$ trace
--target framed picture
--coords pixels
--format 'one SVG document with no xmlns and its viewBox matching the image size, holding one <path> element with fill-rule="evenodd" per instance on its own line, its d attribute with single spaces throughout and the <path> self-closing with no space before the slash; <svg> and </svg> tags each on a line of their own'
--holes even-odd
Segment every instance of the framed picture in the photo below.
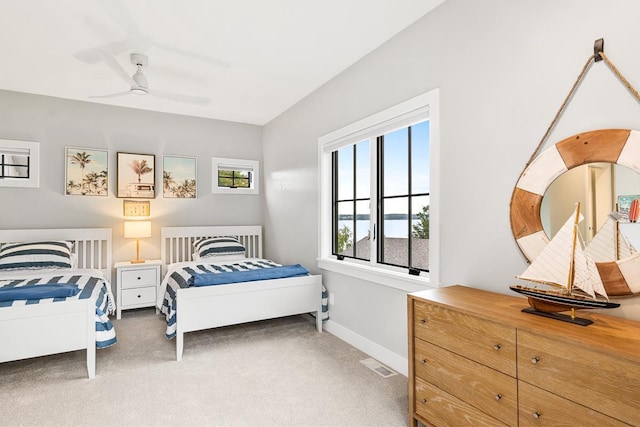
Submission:
<svg viewBox="0 0 640 427">
<path fill-rule="evenodd" d="M 155 198 L 155 155 L 141 154 L 117 152 L 117 197 L 122 198 L 134 198 L 151 199 Z"/>
<path fill-rule="evenodd" d="M 150 216 L 150 201 L 143 201 L 127 200 L 123 200 L 123 214 L 125 217 L 138 216 Z"/>
<path fill-rule="evenodd" d="M 89 148 L 65 147 L 65 195 L 102 196 L 108 196 L 108 184 L 109 180 L 108 169 L 108 151 Z"/>
<path fill-rule="evenodd" d="M 196 184 L 197 170 L 197 159 L 193 157 L 173 156 L 163 156 L 163 198 L 196 198 L 197 182 Z"/>
<path fill-rule="evenodd" d="M 618 212 L 622 215 L 622 221 L 636 222 L 640 214 L 640 195 L 619 195 L 617 198 L 617 208 Z"/>
</svg>

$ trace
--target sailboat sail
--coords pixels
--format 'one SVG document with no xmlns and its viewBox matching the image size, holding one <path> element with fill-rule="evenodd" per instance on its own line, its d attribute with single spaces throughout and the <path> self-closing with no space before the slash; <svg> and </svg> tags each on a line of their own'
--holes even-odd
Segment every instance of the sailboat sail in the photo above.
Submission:
<svg viewBox="0 0 640 427">
<path fill-rule="evenodd" d="M 577 231 L 577 224 L 584 219 L 579 213 L 579 206 L 551 240 L 523 273 L 517 278 L 564 288 L 566 289 L 573 274 L 573 287 L 577 287 L 594 298 L 596 293 L 606 297 L 607 295 L 594 262 L 583 250 L 579 243 L 574 246 L 574 241 Z M 573 260 L 573 273 L 572 272 L 571 260 Z M 576 222 L 576 214 L 580 215 Z"/>
<path fill-rule="evenodd" d="M 585 253 L 577 247 L 575 255 L 575 275 L 573 285 L 585 292 L 595 299 L 596 297 L 596 293 L 608 299 L 608 297 L 594 261 Z"/>
<path fill-rule="evenodd" d="M 630 244 L 630 243 L 623 233 L 619 232 L 618 225 L 618 221 L 623 216 L 613 210 L 608 216 L 606 221 L 585 249 L 585 252 L 596 262 L 610 262 L 629 257 L 638 251 Z"/>
<path fill-rule="evenodd" d="M 570 271 L 570 265 L 569 261 L 572 257 L 573 247 L 572 243 L 573 239 L 575 224 L 575 210 L 574 214 L 570 217 L 546 246 L 521 275 L 517 276 L 517 278 L 565 288 Z M 580 221 L 582 220 L 582 216 L 580 216 Z"/>
</svg>

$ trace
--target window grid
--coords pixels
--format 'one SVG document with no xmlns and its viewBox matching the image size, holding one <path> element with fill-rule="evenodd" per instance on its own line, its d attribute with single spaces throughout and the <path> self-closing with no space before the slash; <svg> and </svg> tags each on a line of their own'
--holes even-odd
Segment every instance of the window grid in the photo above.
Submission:
<svg viewBox="0 0 640 427">
<path fill-rule="evenodd" d="M 413 186 L 412 155 L 412 126 L 407 126 L 407 141 L 407 188 L 408 190 L 406 194 L 402 194 L 390 196 L 384 194 L 384 134 L 377 138 L 378 147 L 377 178 L 377 185 L 380 202 L 378 211 L 377 220 L 380 237 L 377 239 L 378 251 L 378 262 L 382 264 L 405 268 L 409 268 L 412 274 L 422 271 L 429 272 L 429 269 L 419 268 L 414 267 L 413 258 L 414 254 L 413 247 L 413 199 L 422 196 L 430 196 L 430 192 L 413 193 Z M 395 199 L 400 199 L 407 198 L 407 213 L 408 217 L 407 226 L 407 266 L 385 261 L 385 232 L 384 227 L 385 205 L 385 201 Z"/>
<path fill-rule="evenodd" d="M 30 160 L 29 156 L 23 156 L 26 160 L 26 164 L 8 163 L 10 162 L 9 157 L 15 157 L 13 156 L 8 156 L 4 154 L 0 154 L 0 179 L 4 178 L 23 179 L 30 179 Z M 16 175 L 12 175 L 7 171 L 11 166 L 17 170 L 22 169 L 26 170 L 26 174 L 22 175 L 18 173 Z"/>
<path fill-rule="evenodd" d="M 356 197 L 357 185 L 357 161 L 356 148 L 358 144 L 354 144 L 351 148 L 353 152 L 352 171 L 352 191 L 353 197 L 349 198 L 340 199 L 338 188 L 339 177 L 338 176 L 339 154 L 338 150 L 332 152 L 332 199 L 334 199 L 332 217 L 333 240 L 332 247 L 332 254 L 337 256 L 339 259 L 350 258 L 368 261 L 369 259 L 363 256 L 358 256 L 356 235 L 358 230 L 357 225 L 358 214 L 357 210 L 358 202 L 366 201 L 370 202 L 370 197 Z M 353 255 L 349 255 L 346 250 L 339 254 L 339 219 L 340 215 L 339 208 L 340 203 L 346 203 L 352 203 L 351 215 L 352 217 L 352 235 L 351 246 L 353 251 Z"/>
<path fill-rule="evenodd" d="M 412 126 L 407 126 L 407 153 L 406 166 L 407 190 L 406 194 L 397 194 L 389 196 L 384 195 L 384 134 L 376 138 L 377 145 L 376 170 L 377 203 L 375 205 L 375 214 L 369 212 L 370 224 L 370 230 L 373 229 L 373 237 L 376 243 L 375 254 L 376 262 L 380 264 L 409 269 L 409 273 L 416 275 L 421 271 L 429 272 L 429 268 L 419 268 L 414 266 L 413 242 L 414 238 L 413 231 L 413 206 L 414 198 L 425 196 L 430 196 L 430 192 L 413 192 L 412 149 Z M 332 196 L 333 202 L 332 225 L 333 232 L 332 247 L 332 254 L 341 260 L 347 258 L 369 261 L 366 257 L 360 256 L 357 250 L 357 221 L 358 217 L 357 206 L 357 201 L 367 201 L 371 202 L 371 198 L 356 198 L 357 176 L 357 161 L 356 148 L 359 143 L 351 146 L 353 152 L 352 171 L 352 198 L 339 198 L 338 184 L 339 180 L 339 150 L 332 151 Z M 402 198 L 407 198 L 407 237 L 406 241 L 407 261 L 406 265 L 385 260 L 385 201 Z M 351 202 L 352 230 L 352 245 L 353 251 L 351 255 L 345 250 L 339 254 L 339 237 L 340 231 L 339 227 L 340 215 L 339 205 L 346 202 Z M 376 229 L 379 231 L 376 239 Z"/>
<path fill-rule="evenodd" d="M 224 170 L 220 169 L 218 172 L 218 187 L 237 188 L 250 188 L 251 178 L 251 172 L 238 171 L 234 170 Z"/>
</svg>

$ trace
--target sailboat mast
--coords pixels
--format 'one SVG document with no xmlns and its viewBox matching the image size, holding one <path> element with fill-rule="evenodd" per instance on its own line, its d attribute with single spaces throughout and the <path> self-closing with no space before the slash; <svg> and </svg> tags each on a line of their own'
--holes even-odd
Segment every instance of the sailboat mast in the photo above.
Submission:
<svg viewBox="0 0 640 427">
<path fill-rule="evenodd" d="M 614 240 L 615 256 L 615 260 L 619 260 L 620 258 L 620 253 L 619 228 L 619 224 L 617 220 L 613 223 L 615 224 L 614 235 Z"/>
<path fill-rule="evenodd" d="M 580 205 L 579 201 L 576 205 L 573 232 L 572 246 L 568 277 L 567 284 L 567 290 L 570 294 L 573 286 L 575 272 L 575 252 L 577 241 L 577 228 L 579 223 L 580 217 Z"/>
</svg>

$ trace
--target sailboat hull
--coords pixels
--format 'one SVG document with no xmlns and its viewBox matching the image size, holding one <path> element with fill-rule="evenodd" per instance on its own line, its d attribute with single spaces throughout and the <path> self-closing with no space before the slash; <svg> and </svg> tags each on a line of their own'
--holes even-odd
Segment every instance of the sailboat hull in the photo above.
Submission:
<svg viewBox="0 0 640 427">
<path fill-rule="evenodd" d="M 585 326 L 593 323 L 591 320 L 574 316 L 573 310 L 578 309 L 593 309 L 597 308 L 602 309 L 615 308 L 620 306 L 620 304 L 606 301 L 590 299 L 576 295 L 565 295 L 553 290 L 546 290 L 521 286 L 510 286 L 511 290 L 521 294 L 527 296 L 530 307 L 521 310 L 527 313 Z M 571 310 L 571 315 L 562 314 L 562 312 Z"/>
<path fill-rule="evenodd" d="M 517 285 L 509 287 L 513 291 L 519 293 L 528 297 L 529 305 L 536 311 L 544 313 L 558 313 L 575 309 L 607 309 L 619 307 L 620 304 L 602 300 L 597 300 L 584 297 L 577 295 L 566 295 L 557 291 L 532 288 Z M 532 312 L 530 308 L 527 312 Z"/>
</svg>

